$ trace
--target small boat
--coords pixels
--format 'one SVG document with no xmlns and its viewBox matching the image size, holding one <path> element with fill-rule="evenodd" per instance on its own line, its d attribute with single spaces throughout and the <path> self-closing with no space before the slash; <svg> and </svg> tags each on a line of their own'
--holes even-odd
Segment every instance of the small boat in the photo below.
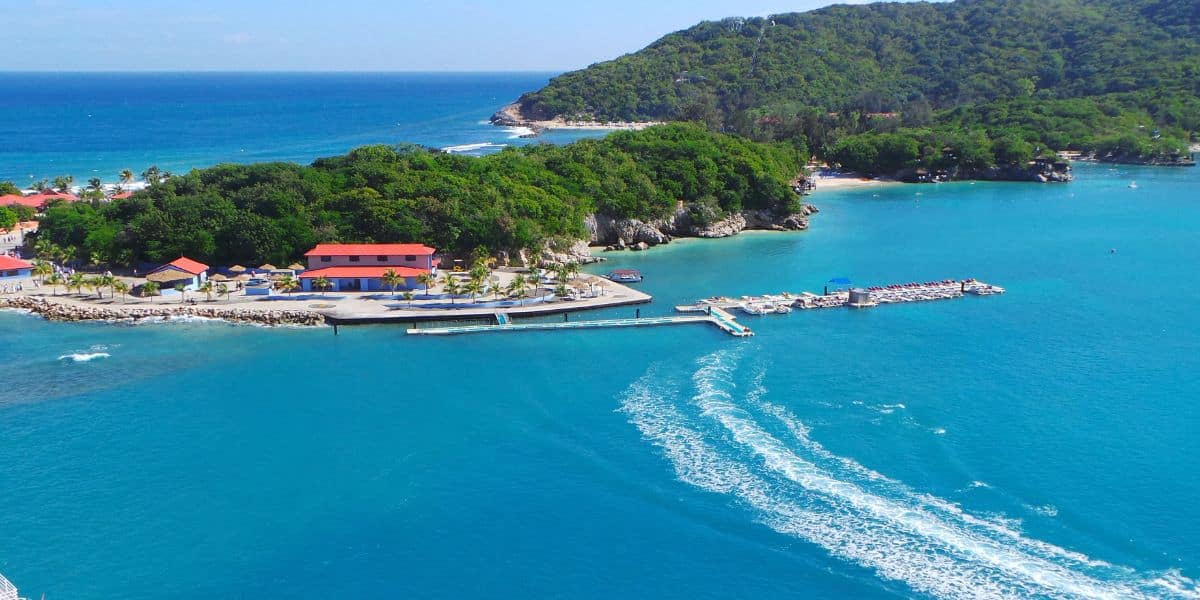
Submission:
<svg viewBox="0 0 1200 600">
<path fill-rule="evenodd" d="M 739 310 L 751 315 L 763 315 L 774 311 L 774 307 L 767 303 L 749 302 L 743 302 L 738 305 Z"/>
<path fill-rule="evenodd" d="M 1131 189 L 1137 189 L 1138 187 L 1136 181 L 1131 181 L 1131 183 L 1127 186 Z"/>
<path fill-rule="evenodd" d="M 635 283 L 643 281 L 643 276 L 639 271 L 632 269 L 620 269 L 610 272 L 607 276 L 607 278 L 612 281 L 619 283 Z"/>
<path fill-rule="evenodd" d="M 775 305 L 773 310 L 777 314 L 787 314 L 793 311 L 792 307 L 786 304 L 779 303 Z"/>
</svg>

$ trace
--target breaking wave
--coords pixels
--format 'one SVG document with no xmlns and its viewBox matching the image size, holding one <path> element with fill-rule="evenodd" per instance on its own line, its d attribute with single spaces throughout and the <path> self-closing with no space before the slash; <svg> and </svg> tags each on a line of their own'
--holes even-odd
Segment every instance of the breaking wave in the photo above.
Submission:
<svg viewBox="0 0 1200 600">
<path fill-rule="evenodd" d="M 756 369 L 745 392 L 735 383 L 741 356 L 735 349 L 702 356 L 689 380 L 666 377 L 654 366 L 621 396 L 621 409 L 645 437 L 662 450 L 680 480 L 706 490 L 735 497 L 763 523 L 778 532 L 814 543 L 835 556 L 873 570 L 882 578 L 902 582 L 917 592 L 943 598 L 1200 598 L 1196 582 L 1175 571 L 1148 574 L 1117 566 L 1027 536 L 1010 521 L 974 515 L 953 502 L 918 492 L 847 457 L 838 456 L 810 437 L 810 429 L 787 409 L 771 402 L 765 384 L 765 368 Z"/>
<path fill-rule="evenodd" d="M 477 152 L 488 149 L 497 148 L 503 148 L 508 144 L 488 142 L 477 143 L 443 147 L 442 151 L 449 153 L 464 153 Z"/>
</svg>

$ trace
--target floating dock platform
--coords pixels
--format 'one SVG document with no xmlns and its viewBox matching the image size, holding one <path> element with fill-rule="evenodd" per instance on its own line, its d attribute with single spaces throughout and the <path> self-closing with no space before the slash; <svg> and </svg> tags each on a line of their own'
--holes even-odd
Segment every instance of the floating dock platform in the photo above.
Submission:
<svg viewBox="0 0 1200 600">
<path fill-rule="evenodd" d="M 718 307 L 713 307 L 703 315 L 669 316 L 573 321 L 547 323 L 512 323 L 504 313 L 497 314 L 497 324 L 466 325 L 460 326 L 420 328 L 409 328 L 406 333 L 410 335 L 433 335 L 438 336 L 521 331 L 546 331 L 677 325 L 694 324 L 706 324 L 713 325 L 735 337 L 746 337 L 754 335 L 751 330 L 737 321 L 733 315 Z"/>
</svg>

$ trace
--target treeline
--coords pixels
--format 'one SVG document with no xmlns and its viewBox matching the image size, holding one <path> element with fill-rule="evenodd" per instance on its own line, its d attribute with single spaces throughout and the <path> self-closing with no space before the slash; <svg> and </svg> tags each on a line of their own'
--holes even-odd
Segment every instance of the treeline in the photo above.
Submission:
<svg viewBox="0 0 1200 600">
<path fill-rule="evenodd" d="M 961 0 L 950 3 L 883 3 L 859 6 L 834 6 L 810 12 L 708 22 L 666 36 L 641 51 L 554 78 L 545 88 L 521 97 L 521 111 L 531 118 L 562 116 L 608 120 L 668 119 L 702 122 L 713 129 L 740 133 L 761 140 L 801 140 L 820 155 L 841 137 L 874 131 L 889 135 L 897 127 L 978 128 L 992 141 L 1018 139 L 1048 148 L 1090 150 L 1147 130 L 1161 129 L 1160 137 L 1147 133 L 1140 149 L 1152 152 L 1186 144 L 1200 128 L 1200 12 L 1194 0 Z"/>
<path fill-rule="evenodd" d="M 123 201 L 54 203 L 42 218 L 39 236 L 85 262 L 126 266 L 167 261 L 183 255 L 214 264 L 290 262 L 320 242 L 422 242 L 459 255 L 484 246 L 494 251 L 538 248 L 549 242 L 584 238 L 584 217 L 598 211 L 615 217 L 654 218 L 673 212 L 678 202 L 723 214 L 749 207 L 792 212 L 800 207 L 788 184 L 808 158 L 804 150 L 788 144 L 758 144 L 742 138 L 711 133 L 696 125 L 674 124 L 561 146 L 534 145 L 476 158 L 410 146 L 368 146 L 305 166 L 287 163 L 219 166 L 165 179 Z"/>
</svg>

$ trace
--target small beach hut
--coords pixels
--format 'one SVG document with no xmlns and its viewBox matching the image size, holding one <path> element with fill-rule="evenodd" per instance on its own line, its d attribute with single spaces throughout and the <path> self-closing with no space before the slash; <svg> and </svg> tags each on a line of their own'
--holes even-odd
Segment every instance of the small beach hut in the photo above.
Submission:
<svg viewBox="0 0 1200 600">
<path fill-rule="evenodd" d="M 193 260 L 185 257 L 181 257 L 171 262 L 164 264 L 147 274 L 146 279 L 160 284 L 160 288 L 167 288 L 182 284 L 188 290 L 197 290 L 201 284 L 207 280 L 208 265 Z"/>
<path fill-rule="evenodd" d="M 28 278 L 32 276 L 32 271 L 33 265 L 30 263 L 15 257 L 7 255 L 0 255 L 0 280 L 7 280 Z"/>
</svg>

